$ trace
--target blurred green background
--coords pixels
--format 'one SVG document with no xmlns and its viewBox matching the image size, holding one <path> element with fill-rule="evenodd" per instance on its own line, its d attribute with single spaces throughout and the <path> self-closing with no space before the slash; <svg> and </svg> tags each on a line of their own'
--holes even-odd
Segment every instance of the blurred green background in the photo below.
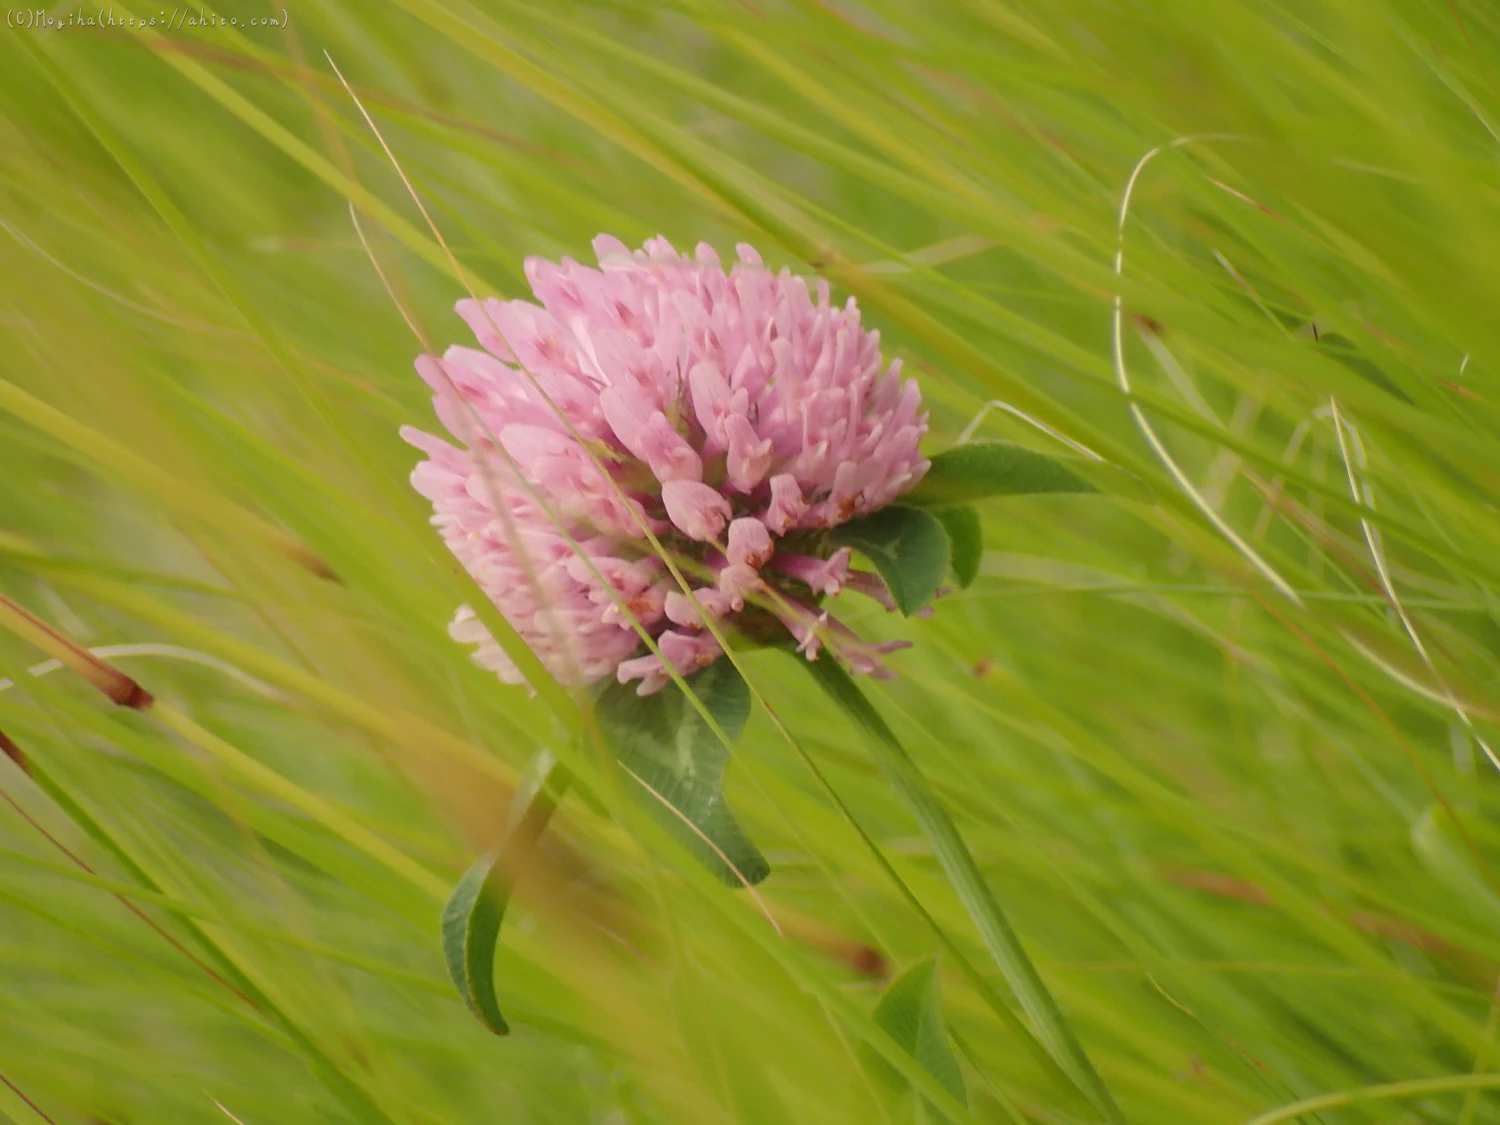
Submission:
<svg viewBox="0 0 1500 1125">
<path fill-rule="evenodd" d="M 754 895 L 721 888 L 650 827 L 568 800 L 504 933 L 496 972 L 512 1035 L 491 1037 L 466 1012 L 443 975 L 437 913 L 449 886 L 499 831 L 516 777 L 567 721 L 568 699 L 498 685 L 444 634 L 454 606 L 472 595 L 428 524 L 398 425 L 433 426 L 413 356 L 468 337 L 451 304 L 468 290 L 522 296 L 526 255 L 587 257 L 592 235 L 755 244 L 770 263 L 829 277 L 921 379 L 936 451 L 966 431 L 1065 452 L 1049 431 L 1097 450 L 1150 482 L 1156 498 L 1046 497 L 988 501 L 981 579 L 921 622 L 850 611 L 861 633 L 916 642 L 869 692 L 940 796 L 1128 1122 L 1500 1122 L 1495 993 L 1500 967 L 1500 618 L 1500 9 L 1476 0 L 483 0 L 298 0 L 284 12 L 255 4 L 154 12 L 53 10 L 54 31 L 11 11 L 0 52 L 0 594 L 139 680 L 161 709 L 117 708 L 11 628 L 0 648 L 0 1122 L 465 1123 L 1089 1122 L 1102 1115 L 1029 1050 L 1006 982 L 920 831 L 849 724 L 784 657 L 745 655 L 759 705 L 730 767 L 730 802 L 775 869 Z M 962 1099 L 925 1103 L 879 1068 L 864 1062 L 885 980 L 932 956 Z M 462 267 L 456 274 L 359 108 L 368 111 Z"/>
</svg>

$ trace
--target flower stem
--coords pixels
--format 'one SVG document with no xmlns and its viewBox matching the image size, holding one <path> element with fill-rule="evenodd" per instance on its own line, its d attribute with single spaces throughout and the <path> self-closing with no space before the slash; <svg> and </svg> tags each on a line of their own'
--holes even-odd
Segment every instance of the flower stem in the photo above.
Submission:
<svg viewBox="0 0 1500 1125">
<path fill-rule="evenodd" d="M 807 663 L 819 685 L 872 737 L 870 745 L 881 768 L 912 812 L 934 848 L 938 860 L 1048 1053 L 1109 1125 L 1123 1125 L 1125 1119 L 1023 947 L 954 824 L 928 782 L 884 720 L 841 666 L 827 658 Z"/>
</svg>

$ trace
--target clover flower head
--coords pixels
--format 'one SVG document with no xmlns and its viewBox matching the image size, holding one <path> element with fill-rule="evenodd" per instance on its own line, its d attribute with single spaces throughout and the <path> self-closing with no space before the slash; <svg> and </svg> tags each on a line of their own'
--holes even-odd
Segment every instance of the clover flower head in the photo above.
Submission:
<svg viewBox="0 0 1500 1125">
<path fill-rule="evenodd" d="M 744 243 L 728 271 L 706 243 L 688 257 L 659 237 L 635 252 L 610 236 L 594 240 L 599 267 L 529 258 L 525 268 L 537 301 L 463 300 L 456 307 L 481 344 L 417 359 L 417 370 L 434 391 L 435 413 L 460 446 L 408 427 L 402 437 L 428 455 L 413 471 L 413 485 L 434 504 L 434 521 L 446 543 L 518 634 L 560 681 L 587 684 L 612 675 L 646 695 L 670 682 L 664 661 L 686 676 L 723 655 L 719 637 L 734 633 L 765 643 L 787 635 L 810 660 L 825 649 L 856 673 L 888 675 L 878 657 L 900 645 L 865 644 L 819 605 L 846 587 L 890 601 L 878 577 L 850 569 L 850 551 L 827 542 L 830 528 L 883 507 L 918 482 L 929 466 L 918 450 L 927 425 L 917 386 L 881 357 L 878 332 L 863 328 L 855 301 L 834 307 L 827 283 L 769 270 Z M 463 607 L 449 628 L 454 639 L 476 645 L 475 661 L 513 683 L 521 674 L 469 608 Z"/>
</svg>

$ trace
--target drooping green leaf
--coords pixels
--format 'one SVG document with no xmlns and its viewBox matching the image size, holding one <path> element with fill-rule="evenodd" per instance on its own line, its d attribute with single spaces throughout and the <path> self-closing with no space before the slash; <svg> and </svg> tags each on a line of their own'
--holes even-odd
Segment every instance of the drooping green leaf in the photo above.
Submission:
<svg viewBox="0 0 1500 1125">
<path fill-rule="evenodd" d="M 834 529 L 830 539 L 839 546 L 849 546 L 862 553 L 874 566 L 889 588 L 898 609 L 906 616 L 916 612 L 932 600 L 949 567 L 949 540 L 942 524 L 930 513 L 900 506 L 890 506 L 869 515 L 857 518 Z"/>
<path fill-rule="evenodd" d="M 957 446 L 931 457 L 931 467 L 920 483 L 901 498 L 902 504 L 926 508 L 959 505 L 998 496 L 1055 493 L 1089 493 L 1101 490 L 1091 479 L 1105 478 L 1107 491 L 1147 501 L 1151 498 L 1150 488 L 1134 476 L 1106 463 L 1046 455 L 1018 445 L 1002 442 L 977 442 Z"/>
<path fill-rule="evenodd" d="M 517 875 L 569 783 L 571 774 L 545 749 L 533 763 L 525 784 L 517 791 L 503 839 L 495 848 L 474 863 L 456 886 L 444 908 L 442 918 L 442 942 L 445 961 L 452 980 L 468 1008 L 486 1028 L 498 1035 L 507 1035 L 510 1030 L 500 1010 L 494 987 L 494 955 L 500 930 Z"/>
<path fill-rule="evenodd" d="M 933 515 L 939 520 L 948 536 L 950 548 L 950 567 L 960 587 L 968 587 L 977 577 L 983 551 L 981 522 L 978 512 L 971 506 L 934 509 Z"/>
<path fill-rule="evenodd" d="M 942 1013 L 938 973 L 935 960 L 927 959 L 909 968 L 886 989 L 873 1013 L 873 1022 L 885 1032 L 961 1103 L 967 1104 L 965 1085 L 960 1067 L 951 1049 Z M 862 1059 L 869 1070 L 891 1086 L 904 1087 L 910 1085 L 866 1045 L 861 1052 Z M 927 1111 L 930 1118 L 942 1120 L 929 1104 Z"/>
<path fill-rule="evenodd" d="M 601 732 L 634 783 L 631 787 L 649 814 L 693 856 L 727 883 L 736 886 L 761 882 L 769 873 L 769 865 L 747 837 L 729 809 L 721 788 L 730 751 L 674 682 L 655 694 L 640 697 L 631 686 L 611 682 L 599 695 L 596 713 Z M 724 658 L 685 679 L 731 743 L 738 737 L 750 712 L 749 690 L 732 663 Z"/>
<path fill-rule="evenodd" d="M 493 956 L 508 897 L 508 888 L 504 887 L 496 867 L 497 857 L 487 853 L 474 863 L 456 886 L 444 908 L 442 922 L 443 950 L 450 977 L 470 1010 L 486 1028 L 498 1035 L 508 1035 L 509 1027 L 499 1009 L 493 986 Z"/>
</svg>

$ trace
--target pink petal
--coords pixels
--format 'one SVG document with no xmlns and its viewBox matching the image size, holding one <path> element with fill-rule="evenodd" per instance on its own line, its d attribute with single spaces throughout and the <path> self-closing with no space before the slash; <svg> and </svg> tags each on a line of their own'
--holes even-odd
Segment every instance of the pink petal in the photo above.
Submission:
<svg viewBox="0 0 1500 1125">
<path fill-rule="evenodd" d="M 661 635 L 658 643 L 663 659 L 668 662 L 679 675 L 687 676 L 716 660 L 724 652 L 713 634 L 702 632 L 685 633 L 676 631 L 669 631 Z"/>
<path fill-rule="evenodd" d="M 728 437 L 728 474 L 731 485 L 741 493 L 749 493 L 763 479 L 773 460 L 773 442 L 768 439 L 761 439 L 747 418 L 740 414 L 731 414 L 725 420 L 724 427 Z"/>
<path fill-rule="evenodd" d="M 690 370 L 688 379 L 693 407 L 697 418 L 710 440 L 722 446 L 728 443 L 723 426 L 730 399 L 730 388 L 717 366 L 707 362 L 700 362 Z"/>
<path fill-rule="evenodd" d="M 683 533 L 696 540 L 707 541 L 716 538 L 722 531 L 732 512 L 728 501 L 715 490 L 700 481 L 688 480 L 674 480 L 663 483 L 662 498 L 670 519 Z"/>
<path fill-rule="evenodd" d="M 654 411 L 654 406 L 641 395 L 629 393 L 623 389 L 611 388 L 599 394 L 599 404 L 606 420 L 622 445 L 638 457 L 642 456 L 639 447 Z"/>
<path fill-rule="evenodd" d="M 851 577 L 850 562 L 852 551 L 846 547 L 838 550 L 826 560 L 808 556 L 780 556 L 772 563 L 775 569 L 803 582 L 817 593 L 829 596 L 837 595 Z"/>
<path fill-rule="evenodd" d="M 709 587 L 694 589 L 692 599 L 678 589 L 666 594 L 664 607 L 667 618 L 675 624 L 688 628 L 704 628 L 703 614 L 716 620 L 732 611 L 731 600 L 723 591 Z"/>
<path fill-rule="evenodd" d="M 727 556 L 731 563 L 759 569 L 773 556 L 775 548 L 770 534 L 762 521 L 748 516 L 734 520 L 729 526 L 727 548 Z"/>
<path fill-rule="evenodd" d="M 641 696 L 647 696 L 659 691 L 670 682 L 670 678 L 663 669 L 660 660 L 654 654 L 623 661 L 617 666 L 616 675 L 619 683 L 624 684 L 637 680 L 641 681 L 636 693 Z"/>
<path fill-rule="evenodd" d="M 789 474 L 781 474 L 772 477 L 770 482 L 772 499 L 764 518 L 767 527 L 777 535 L 783 535 L 798 523 L 809 509 L 795 478 Z"/>
<path fill-rule="evenodd" d="M 717 577 L 718 589 L 728 598 L 734 613 L 743 609 L 746 598 L 763 588 L 763 582 L 757 569 L 742 565 L 732 564 L 721 569 Z"/>
</svg>

